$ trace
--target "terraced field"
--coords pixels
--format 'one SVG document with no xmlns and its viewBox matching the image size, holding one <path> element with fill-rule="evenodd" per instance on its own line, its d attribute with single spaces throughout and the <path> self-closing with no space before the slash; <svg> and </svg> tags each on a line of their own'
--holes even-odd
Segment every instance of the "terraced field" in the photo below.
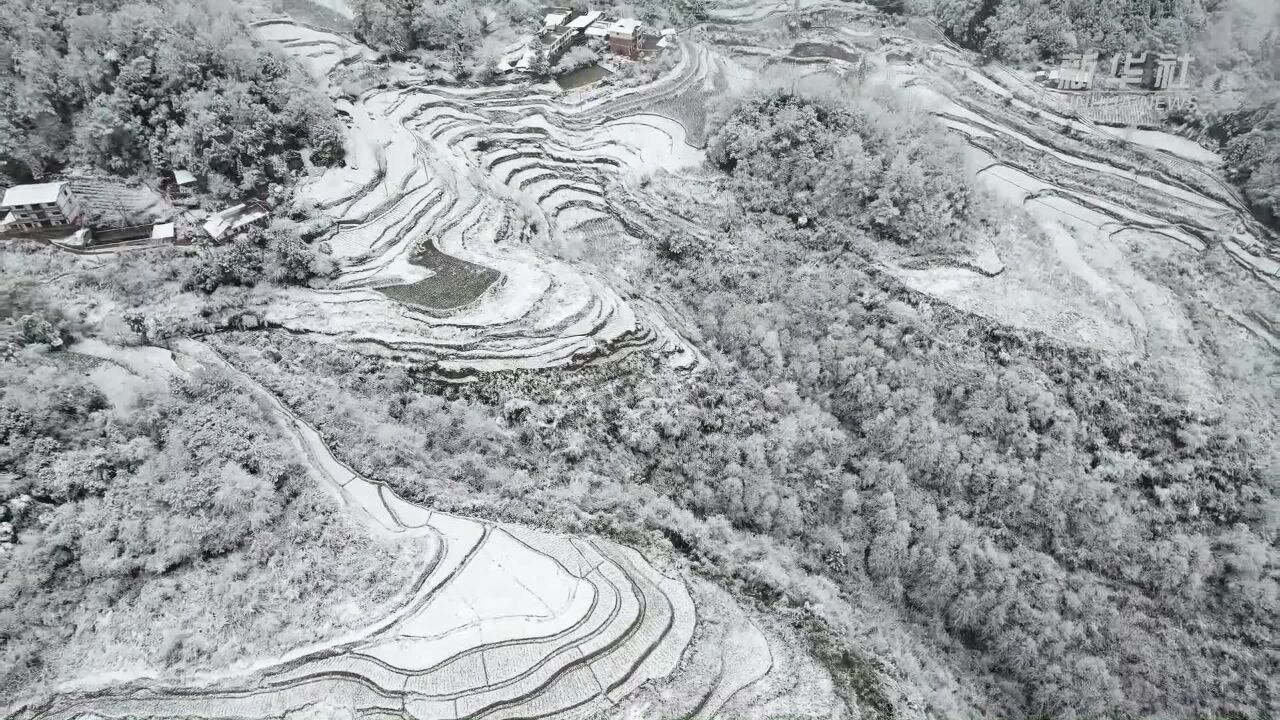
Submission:
<svg viewBox="0 0 1280 720">
<path fill-rule="evenodd" d="M 169 202 L 151 189 L 142 186 L 130 187 L 117 182 L 90 178 L 73 178 L 70 183 L 71 189 L 88 217 L 96 226 L 108 228 L 126 225 L 137 225 L 173 217 L 175 210 Z"/>
<path fill-rule="evenodd" d="M 1138 136 L 1134 143 L 1110 128 L 1101 128 L 1050 102 L 1031 106 L 1026 100 L 1034 88 L 1022 75 L 997 64 L 980 68 L 953 46 L 889 37 L 885 44 L 910 61 L 885 61 L 884 75 L 965 140 L 976 174 L 997 196 L 1026 209 L 1042 228 L 1046 242 L 998 243 L 987 250 L 986 265 L 997 272 L 980 273 L 958 268 L 901 268 L 895 271 L 909 285 L 1007 324 L 1039 330 L 1066 342 L 1104 349 L 1157 365 L 1180 380 L 1192 405 L 1205 410 L 1213 406 L 1217 392 L 1199 343 L 1209 328 L 1196 326 L 1194 315 L 1206 306 L 1265 353 L 1280 348 L 1273 326 L 1257 319 L 1274 315 L 1280 287 L 1280 256 L 1275 237 L 1255 221 L 1234 188 L 1223 181 L 1212 154 L 1181 138 Z M 1225 268 L 1193 283 L 1175 282 L 1180 274 L 1203 272 L 1218 257 Z M 1180 155 L 1164 147 L 1183 148 Z"/>
<path fill-rule="evenodd" d="M 1062 342 L 1096 348 L 1164 366 L 1183 382 L 1193 403 L 1211 406 L 1214 392 L 1199 346 L 1205 327 L 1194 328 L 1193 316 L 1206 306 L 1265 353 L 1280 347 L 1273 320 L 1280 298 L 1280 249 L 1275 236 L 1253 219 L 1236 190 L 1223 179 L 1214 154 L 1189 140 L 1153 132 L 1134 134 L 1084 121 L 1020 73 L 998 63 L 981 63 L 925 26 L 910 27 L 890 22 L 865 7 L 816 2 L 801 4 L 721 4 L 701 31 L 714 49 L 746 72 L 763 76 L 781 68 L 793 82 L 815 77 L 851 92 L 883 86 L 897 90 L 922 112 L 934 115 L 965 142 L 974 173 L 999 199 L 1027 210 L 1043 234 L 972 238 L 967 257 L 925 258 L 880 247 L 867 249 L 872 259 L 914 289 L 1003 324 L 1042 332 Z M 659 208 L 663 198 L 636 198 L 635 211 L 675 222 Z M 683 204 L 692 207 L 715 189 L 693 179 Z M 708 231 L 694 222 L 679 227 L 698 238 Z M 1205 276 L 1196 282 L 1174 282 L 1188 273 Z M 1201 269 L 1222 260 L 1227 273 Z"/>
<path fill-rule="evenodd" d="M 267 390 L 203 343 L 179 340 L 171 352 L 156 348 L 116 348 L 97 341 L 76 346 L 76 352 L 98 356 L 140 375 L 173 377 L 206 372 L 224 373 L 248 388 L 290 439 L 309 474 L 371 532 L 411 540 L 421 547 L 420 565 L 397 610 L 384 617 L 371 617 L 361 629 L 269 657 L 243 658 L 235 666 L 172 680 L 150 677 L 122 680 L 109 674 L 69 681 L 56 697 L 30 700 L 7 709 L 6 716 L 26 720 L 53 718 L 276 718 L 307 710 L 322 717 L 360 715 L 421 719 L 571 717 L 624 714 L 651 703 L 654 693 L 689 717 L 711 717 L 730 702 L 838 706 L 829 675 L 773 630 L 765 633 L 730 595 L 673 569 L 662 571 L 636 550 L 599 538 L 555 535 L 519 526 L 443 513 L 405 501 L 384 485 L 365 478 L 337 459 L 316 429 L 298 417 Z"/>
<path fill-rule="evenodd" d="M 708 22 L 681 32 L 678 61 L 653 82 L 627 87 L 597 86 L 564 94 L 549 84 L 470 88 L 427 84 L 419 67 L 393 66 L 386 81 L 338 101 L 350 124 L 346 166 L 312 176 L 298 190 L 333 222 L 322 242 L 342 270 L 331 288 L 280 290 L 264 323 L 414 364 L 427 364 L 456 379 L 512 368 L 574 367 L 648 351 L 690 371 L 704 362 L 669 299 L 635 283 L 627 265 L 628 249 L 674 231 L 705 239 L 714 231 L 688 211 L 719 192 L 701 167 L 708 99 L 783 65 L 798 75 L 891 85 L 906 92 L 968 143 L 975 172 L 1004 200 L 1025 207 L 1044 231 L 1042 245 L 974 238 L 973 257 L 929 262 L 887 253 L 871 256 L 907 285 L 949 304 L 1062 339 L 1175 366 L 1190 388 L 1212 402 L 1187 306 L 1152 268 L 1195 267 L 1208 253 L 1225 253 L 1239 275 L 1196 296 L 1267 345 L 1280 347 L 1270 325 L 1226 287 L 1236 280 L 1273 293 L 1280 288 L 1275 242 L 1200 154 L 1183 157 L 1135 143 L 1117 143 L 1115 135 L 1049 107 L 1030 105 L 1022 76 L 998 65 L 984 66 L 942 41 L 885 25 L 868 8 L 838 3 L 718 2 Z M 459 718 L 623 716 L 645 712 L 672 717 L 835 715 L 847 710 L 829 674 L 782 623 L 772 624 L 718 588 L 670 569 L 671 563 L 601 539 L 561 536 L 414 506 L 337 460 L 321 435 L 261 387 L 202 345 L 178 345 L 177 366 L 215 365 L 253 387 L 294 439 L 299 457 L 326 488 L 373 532 L 408 536 L 421 544 L 421 569 L 403 607 L 360 631 L 189 682 L 145 681 L 79 688 L 18 711 L 15 717 L 280 717 L 304 708 L 331 715 L 339 708 L 374 717 Z M 286 18 L 259 21 L 257 31 L 298 57 L 318 81 L 340 86 L 345 72 L 370 62 L 372 53 L 339 32 Z M 680 175 L 688 206 L 663 203 L 645 181 L 658 171 Z"/>
<path fill-rule="evenodd" d="M 422 546 L 421 568 L 402 608 L 387 618 L 374 618 L 359 632 L 273 658 L 254 659 L 246 668 L 206 678 L 196 686 L 139 681 L 69 694 L 14 713 L 23 718 L 77 717 L 87 713 L 100 717 L 273 717 L 301 707 L 330 705 L 423 718 L 476 718 L 554 715 L 587 715 L 616 703 L 640 684 L 672 673 L 692 636 L 695 614 L 684 581 L 661 573 L 636 551 L 602 540 L 561 537 L 517 527 L 450 515 L 410 504 L 384 486 L 368 481 L 337 460 L 317 433 L 256 384 L 199 343 L 186 342 L 170 360 L 161 353 L 112 352 L 113 361 L 138 361 L 146 373 L 167 364 L 167 373 L 188 373 L 203 365 L 232 373 L 248 384 L 291 436 L 313 476 L 375 532 L 413 536 Z"/>
<path fill-rule="evenodd" d="M 1272 323 L 1280 275 L 1275 239 L 1252 219 L 1203 148 L 1174 154 L 1089 123 L 1037 94 L 1023 75 L 998 64 L 983 64 L 927 30 L 896 25 L 863 6 L 826 2 L 717 2 L 707 23 L 681 31 L 678 63 L 651 84 L 560 93 L 549 86 L 463 88 L 426 85 L 413 72 L 352 102 L 353 138 L 379 138 L 380 146 L 352 145 L 355 166 L 321 179 L 308 190 L 343 223 L 333 241 L 335 257 L 345 258 L 344 290 L 325 302 L 378 304 L 367 288 L 379 288 L 414 307 L 412 293 L 439 296 L 433 283 L 449 279 L 431 260 L 433 252 L 498 273 L 490 287 L 452 308 L 422 303 L 411 312 L 431 330 L 416 338 L 389 341 L 347 336 L 341 341 L 378 345 L 380 352 L 439 356 L 441 365 L 462 375 L 479 370 L 583 364 L 643 348 L 665 353 L 679 366 L 697 366 L 697 352 L 682 340 L 679 308 L 628 283 L 625 248 L 674 231 L 707 240 L 714 231 L 690 212 L 719 193 L 714 181 L 698 168 L 709 99 L 782 68 L 790 78 L 821 77 L 851 89 L 891 86 L 966 142 L 974 173 L 1002 200 L 1027 209 L 1040 234 L 973 238 L 968 257 L 920 258 L 875 247 L 868 256 L 908 286 L 948 304 L 1066 342 L 1106 350 L 1133 361 L 1159 364 L 1181 382 L 1193 407 L 1211 408 L 1217 391 L 1198 344 L 1204 340 L 1203 308 L 1210 308 L 1260 347 L 1280 348 Z M 700 699 L 684 712 L 704 717 L 735 710 L 754 717 L 770 702 L 779 713 L 807 707 L 799 698 L 818 697 L 815 707 L 830 709 L 829 690 L 796 680 L 803 652 L 783 660 L 788 645 L 746 621 L 722 628 L 710 651 L 693 642 L 683 671 L 658 684 Z M 650 192 L 643 178 L 654 170 L 679 175 L 686 203 L 670 203 Z M 1213 257 L 1227 258 L 1228 275 L 1188 286 L 1171 276 L 1199 270 Z M 673 706 L 670 692 L 659 696 L 664 711 Z M 347 190 L 327 195 L 340 176 Z M 290 325 L 319 327 L 321 318 Z M 316 61 L 320 70 L 339 61 Z"/>
<path fill-rule="evenodd" d="M 469 89 L 423 85 L 414 68 L 401 68 L 390 86 L 368 91 L 342 108 L 351 118 L 347 165 L 306 182 L 299 193 L 330 216 L 335 224 L 324 245 L 343 268 L 340 278 L 328 292 L 298 292 L 267 321 L 290 329 L 324 334 L 373 352 L 431 363 L 461 379 L 477 371 L 584 364 L 623 356 L 638 349 L 659 353 L 678 367 L 696 368 L 701 357 L 673 328 L 660 305 L 629 284 L 625 269 L 579 262 L 581 255 L 641 243 L 653 228 L 629 225 L 614 196 L 653 172 L 699 165 L 702 157 L 678 122 L 643 110 L 701 92 L 714 84 L 706 53 L 688 44 L 675 68 L 656 82 L 619 92 L 589 92 L 568 100 L 551 85 Z M 257 32 L 284 45 L 321 81 L 364 57 L 367 51 L 341 35 L 280 18 L 259 22 Z"/>
<path fill-rule="evenodd" d="M 325 705 L 392 712 L 420 718 L 511 717 L 548 714 L 585 715 L 609 706 L 641 682 L 672 672 L 692 631 L 693 609 L 682 582 L 659 575 L 636 552 L 600 541 L 577 541 L 430 512 L 407 504 L 382 489 L 370 489 L 382 512 L 398 519 L 401 531 L 422 535 L 424 567 L 411 601 L 397 614 L 369 627 L 362 635 L 279 658 L 243 678 L 221 680 L 202 688 L 139 686 L 66 697 L 22 716 L 35 718 L 72 717 L 88 712 L 101 717 L 171 716 L 274 717 L 300 707 Z"/>
</svg>

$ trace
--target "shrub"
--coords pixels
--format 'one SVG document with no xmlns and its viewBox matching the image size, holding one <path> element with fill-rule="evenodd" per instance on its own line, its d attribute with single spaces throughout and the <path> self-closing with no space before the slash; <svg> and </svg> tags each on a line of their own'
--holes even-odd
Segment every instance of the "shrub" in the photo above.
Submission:
<svg viewBox="0 0 1280 720">
<path fill-rule="evenodd" d="M 183 288 L 211 293 L 223 286 L 253 286 L 264 280 L 283 285 L 306 285 L 315 280 L 331 276 L 334 269 L 332 260 L 303 241 L 296 224 L 289 222 L 278 222 L 266 229 L 255 228 L 237 237 L 226 245 L 205 248 L 198 260 L 191 264 L 183 281 Z"/>
</svg>

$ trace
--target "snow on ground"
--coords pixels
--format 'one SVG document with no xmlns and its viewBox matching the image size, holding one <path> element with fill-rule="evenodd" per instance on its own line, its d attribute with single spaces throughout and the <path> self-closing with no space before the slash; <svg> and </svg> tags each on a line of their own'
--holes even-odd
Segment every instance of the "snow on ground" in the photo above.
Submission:
<svg viewBox="0 0 1280 720">
<path fill-rule="evenodd" d="M 1238 262 L 1265 281 L 1271 261 L 1246 210 L 1218 175 L 1221 157 L 1188 140 L 1162 132 L 1103 128 L 1058 115 L 1053 108 L 1033 106 L 1015 97 L 1011 112 L 962 83 L 971 82 L 997 96 L 1004 95 L 991 85 L 1024 89 L 1027 83 L 1006 68 L 991 66 L 978 73 L 961 53 L 934 46 L 918 60 L 886 63 L 888 82 L 904 89 L 952 130 L 972 140 L 967 150 L 983 184 L 1005 202 L 1025 209 L 1039 224 L 1045 243 L 1006 239 L 995 249 L 1004 270 L 992 278 L 963 268 L 892 269 L 909 285 L 952 304 L 1014 326 L 1044 332 L 1059 339 L 1159 364 L 1165 376 L 1175 378 L 1194 408 L 1209 410 L 1218 402 L 1212 375 L 1198 346 L 1198 335 L 1181 300 L 1161 277 L 1137 270 L 1142 253 L 1160 253 L 1174 265 L 1199 263 L 1201 254 L 1220 240 L 1225 248 L 1239 247 Z M 1113 165 L 1070 137 L 1074 134 L 1119 138 L 1133 144 L 1138 166 L 1130 156 Z M 1036 138 L 1019 127 L 1032 109 L 1057 139 Z M 1011 162 L 1002 158 L 998 138 L 1021 146 Z M 1069 126 L 1072 132 L 1057 138 L 1057 126 Z M 948 71 L 940 74 L 931 65 L 935 58 Z"/>
<path fill-rule="evenodd" d="M 42 718 L 88 715 L 266 716 L 293 707 L 329 700 L 392 711 L 412 703 L 420 717 L 454 718 L 461 708 L 505 707 L 534 714 L 567 712 L 587 699 L 603 702 L 605 688 L 633 687 L 670 673 L 693 637 L 694 609 L 683 581 L 657 572 L 637 552 L 599 540 L 575 539 L 428 510 L 414 505 L 338 461 L 319 433 L 258 384 L 201 343 L 184 339 L 172 351 L 155 348 L 117 348 L 95 340 L 78 344 L 73 351 L 106 358 L 148 377 L 168 378 L 201 366 L 225 371 L 247 385 L 274 419 L 293 436 L 299 459 L 322 486 L 337 487 L 355 515 L 387 532 L 405 534 L 422 543 L 423 574 L 399 610 L 386 617 L 371 618 L 365 628 L 273 658 L 248 658 L 231 669 L 197 676 L 187 688 L 152 686 L 138 694 L 139 678 L 100 674 L 78 685 L 89 692 L 68 691 L 45 708 Z M 380 691 L 357 700 L 366 687 Z"/>
<path fill-rule="evenodd" d="M 953 101 L 940 91 L 922 84 L 906 84 L 910 80 L 919 76 L 913 71 L 900 72 L 897 77 L 897 83 L 908 95 L 917 99 L 925 109 L 948 116 L 947 124 L 954 128 L 971 127 L 988 134 L 997 134 L 1016 141 L 1035 152 L 1044 154 L 1058 161 L 1101 175 L 1114 177 L 1144 186 L 1168 196 L 1212 210 L 1225 211 L 1231 209 L 1222 203 L 1193 191 L 1144 174 L 1097 161 L 1070 155 L 1053 148 L 1015 128 L 998 125 Z"/>
<path fill-rule="evenodd" d="M 97 357 L 122 367 L 140 378 L 148 378 L 163 383 L 170 378 L 183 375 L 185 371 L 178 363 L 170 350 L 151 346 L 140 346 L 128 347 L 109 344 L 99 339 L 87 338 L 78 341 L 68 347 L 68 351 Z"/>
<path fill-rule="evenodd" d="M 1038 284 L 1021 279 L 1005 278 L 1004 274 L 995 279 L 989 279 L 970 271 L 958 268 L 932 268 L 928 269 L 898 269 L 893 272 L 908 285 L 964 310 L 989 317 L 1005 325 L 1044 332 L 1068 344 L 1081 345 L 1116 352 L 1132 352 L 1135 348 L 1135 341 L 1131 330 L 1099 313 L 1090 303 L 1061 302 L 1059 296 Z"/>
<path fill-rule="evenodd" d="M 1106 133 L 1131 143 L 1170 153 L 1191 161 L 1215 167 L 1223 162 L 1219 154 L 1206 148 L 1192 140 L 1166 132 L 1133 128 L 1121 128 L 1098 126 Z"/>
<path fill-rule="evenodd" d="M 618 91 L 633 106 L 627 113 L 602 99 L 565 103 L 547 88 L 446 88 L 396 82 L 397 87 L 371 90 L 352 102 L 340 102 L 350 124 L 346 167 L 325 169 L 300 184 L 297 197 L 316 206 L 338 224 L 321 246 L 337 261 L 341 272 L 328 291 L 293 290 L 268 313 L 267 323 L 322 335 L 390 356 L 424 358 L 447 370 L 466 372 L 580 363 L 623 354 L 643 345 L 671 357 L 680 366 L 696 366 L 699 357 L 665 322 L 666 313 L 636 312 L 625 274 L 581 264 L 561 238 L 590 211 L 605 219 L 616 215 L 607 189 L 662 170 L 677 170 L 702 163 L 702 153 L 685 142 L 684 129 L 674 120 L 643 112 L 649 96 L 702 78 L 698 64 L 687 59 L 653 85 Z M 318 65 L 320 55 L 360 58 L 362 50 L 338 35 L 274 20 L 261 23 L 258 30 L 313 66 L 318 78 L 332 68 Z M 368 289 L 386 289 L 396 301 Z"/>
<path fill-rule="evenodd" d="M 424 671 L 466 650 L 519 638 L 547 637 L 565 631 L 586 619 L 596 602 L 595 589 L 588 581 L 570 575 L 552 557 L 533 553 L 502 530 L 494 530 L 457 577 L 431 599 L 422 612 L 406 620 L 400 627 L 396 637 L 373 646 L 362 652 L 404 670 Z"/>
<path fill-rule="evenodd" d="M 354 58 L 373 57 L 365 48 L 352 43 L 342 36 L 335 33 L 301 26 L 283 20 L 266 20 L 255 23 L 255 30 L 262 39 L 278 43 L 299 61 L 312 77 L 318 80 L 324 80 L 340 65 Z"/>
</svg>

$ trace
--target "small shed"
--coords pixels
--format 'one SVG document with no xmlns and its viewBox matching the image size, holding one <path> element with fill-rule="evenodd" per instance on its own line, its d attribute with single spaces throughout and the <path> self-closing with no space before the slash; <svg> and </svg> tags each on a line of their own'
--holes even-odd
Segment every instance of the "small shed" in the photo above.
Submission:
<svg viewBox="0 0 1280 720">
<path fill-rule="evenodd" d="M 172 222 L 166 223 L 159 223 L 153 226 L 151 236 L 151 240 L 172 240 L 176 238 L 176 225 Z"/>
<path fill-rule="evenodd" d="M 196 179 L 194 174 L 184 169 L 174 169 L 172 173 L 173 177 L 173 182 L 171 196 L 176 199 L 190 199 L 196 188 Z"/>
<path fill-rule="evenodd" d="M 212 215 L 209 220 L 204 223 L 203 230 L 213 239 L 219 241 L 226 239 L 252 226 L 265 226 L 269 218 L 269 212 L 263 205 L 256 203 L 243 204 L 243 203 L 228 208 Z"/>
</svg>

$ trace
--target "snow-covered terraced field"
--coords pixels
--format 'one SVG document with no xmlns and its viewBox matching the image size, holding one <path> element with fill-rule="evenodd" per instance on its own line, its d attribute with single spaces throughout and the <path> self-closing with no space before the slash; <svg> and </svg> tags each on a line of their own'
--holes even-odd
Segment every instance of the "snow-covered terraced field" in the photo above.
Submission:
<svg viewBox="0 0 1280 720">
<path fill-rule="evenodd" d="M 786 64 L 790 78 L 821 76 L 829 82 L 883 84 L 897 89 L 922 112 L 933 115 L 967 144 L 973 171 L 997 197 L 1026 209 L 1044 231 L 1038 238 L 1011 233 L 996 248 L 985 238 L 974 238 L 973 258 L 923 263 L 914 258 L 880 259 L 906 284 L 960 308 L 988 316 L 1000 323 L 1039 331 L 1066 342 L 1115 351 L 1168 365 L 1185 381 L 1193 398 L 1208 384 L 1186 307 L 1151 266 L 1200 264 L 1207 253 L 1222 253 L 1238 266 L 1241 279 L 1280 292 L 1280 257 L 1275 238 L 1250 215 L 1237 190 L 1223 180 L 1216 155 L 1184 139 L 1153 132 L 1133 134 L 1100 127 L 1048 101 L 1031 103 L 1026 98 L 1042 96 L 1024 75 L 997 63 L 981 63 L 943 38 L 918 35 L 853 5 L 842 8 L 819 2 L 803 2 L 789 12 L 765 2 L 722 5 L 714 11 L 716 41 L 742 65 L 760 73 Z M 1264 325 L 1240 321 L 1251 313 L 1218 295 L 1202 298 L 1272 348 L 1280 342 Z M 642 214 L 665 215 L 650 202 L 636 209 Z M 667 213 L 662 222 L 681 222 Z M 784 21 L 789 33 L 777 32 Z"/>
<path fill-rule="evenodd" d="M 714 49 L 694 33 L 681 34 L 678 63 L 653 82 L 631 88 L 596 87 L 565 94 L 546 84 L 474 88 L 428 85 L 417 68 L 394 66 L 386 82 L 337 102 L 350 123 L 346 165 L 312 175 L 297 190 L 334 221 L 323 245 L 342 269 L 329 288 L 280 290 L 262 322 L 464 378 L 484 371 L 588 365 L 639 351 L 656 352 L 681 368 L 703 362 L 671 300 L 633 285 L 624 250 L 674 231 L 705 238 L 713 229 L 652 196 L 644 179 L 654 172 L 686 174 L 683 191 L 692 196 L 716 193 L 715 182 L 688 170 L 701 164 L 706 98 L 781 65 L 803 75 L 864 76 L 902 89 L 967 143 L 974 172 L 1002 199 L 1027 208 L 1043 236 L 975 247 L 973 263 L 922 267 L 877 256 L 905 285 L 961 308 L 1064 340 L 1176 365 L 1192 395 L 1208 385 L 1186 310 L 1168 287 L 1139 265 L 1154 246 L 1176 267 L 1217 248 L 1231 254 L 1242 273 L 1280 288 L 1274 249 L 1201 152 L 1163 152 L 1160 137 L 1143 136 L 1124 157 L 1109 155 L 1079 137 L 1114 138 L 1089 123 L 1014 98 L 1019 76 L 998 66 L 980 68 L 955 48 L 856 24 L 870 9 L 836 2 L 718 2 L 706 27 L 724 37 L 741 32 L 746 40 Z M 421 543 L 421 569 L 399 610 L 349 634 L 183 683 L 139 680 L 119 685 L 79 686 L 17 717 L 279 717 L 295 710 L 413 718 L 829 716 L 842 705 L 834 680 L 788 629 L 743 607 L 727 592 L 622 545 L 437 512 L 411 503 L 338 461 L 317 431 L 254 382 L 200 344 L 181 343 L 178 366 L 217 365 L 251 386 L 289 434 L 314 477 L 371 530 Z M 340 34 L 283 18 L 259 22 L 258 31 L 301 60 L 318 81 L 328 82 L 371 57 L 366 49 Z M 782 29 L 798 12 L 822 13 L 813 23 Z"/>
<path fill-rule="evenodd" d="M 580 716 L 608 707 L 637 685 L 674 671 L 693 631 L 693 607 L 682 581 L 658 574 L 636 553 L 602 540 L 574 540 L 407 507 L 384 489 L 371 496 L 410 515 L 424 513 L 422 524 L 402 529 L 422 535 L 424 569 L 412 598 L 398 614 L 374 624 L 358 636 L 282 657 L 243 677 L 220 679 L 198 688 L 137 683 L 129 686 L 69 695 L 23 716 L 35 718 L 76 717 L 87 712 L 99 717 L 272 717 L 296 708 L 331 704 L 371 711 L 403 712 L 418 718 Z"/>
<path fill-rule="evenodd" d="M 340 264 L 341 274 L 326 291 L 295 291 L 264 318 L 268 324 L 317 335 L 406 361 L 434 363 L 444 374 L 463 380 L 476 372 L 582 364 L 620 357 L 640 349 L 658 353 L 678 367 L 695 368 L 702 358 L 671 326 L 668 308 L 630 286 L 625 271 L 606 262 L 583 262 L 593 240 L 611 249 L 645 242 L 647 229 L 620 223 L 615 194 L 653 172 L 700 165 L 702 158 L 679 121 L 644 112 L 645 108 L 711 87 L 705 53 L 689 47 L 672 71 L 650 84 L 607 94 L 588 92 L 568 101 L 551 87 L 448 88 L 423 84 L 413 69 L 401 68 L 396 80 L 339 105 L 350 119 L 346 165 L 309 178 L 299 186 L 299 198 L 313 203 L 336 223 L 322 246 Z M 320 82 L 365 57 L 368 51 L 344 36 L 281 18 L 257 22 L 257 31 L 300 59 Z"/>
<path fill-rule="evenodd" d="M 1050 105 L 1033 106 L 1013 94 L 1026 89 L 1023 77 L 997 64 L 980 68 L 956 47 L 889 35 L 877 57 L 882 63 L 878 77 L 898 88 L 965 140 L 975 173 L 1000 199 L 1025 208 L 1043 229 L 1042 244 L 1029 237 L 998 248 L 995 274 L 976 273 L 957 267 L 893 269 L 906 284 L 962 308 L 990 316 L 1002 323 L 1037 330 L 1067 342 L 1118 352 L 1164 366 L 1181 381 L 1193 403 L 1204 408 L 1214 403 L 1210 371 L 1204 364 L 1187 305 L 1150 266 L 1195 266 L 1209 252 L 1224 253 L 1236 263 L 1241 278 L 1280 292 L 1280 265 L 1274 238 L 1253 219 L 1236 191 L 1222 179 L 1213 153 L 1186 148 L 1190 141 L 1153 132 L 1134 137 L 1096 126 Z M 1277 347 L 1277 340 L 1268 329 L 1251 324 L 1245 328 L 1268 346 Z M 1215 296 L 1201 299 L 1234 316 L 1248 315 Z M 1122 151 L 1111 151 L 1119 139 Z"/>
<path fill-rule="evenodd" d="M 8 708 L 8 716 L 16 718 L 276 718 L 307 710 L 321 717 L 373 716 L 422 719 L 633 716 L 661 698 L 662 707 L 687 717 L 712 718 L 723 708 L 747 709 L 759 702 L 775 708 L 806 708 L 821 716 L 840 704 L 828 673 L 773 630 L 765 633 L 728 593 L 701 579 L 658 569 L 640 551 L 598 538 L 568 536 L 441 512 L 406 501 L 384 485 L 365 478 L 337 458 L 316 429 L 296 415 L 260 384 L 202 343 L 184 339 L 170 351 L 154 347 L 122 348 L 91 340 L 77 345 L 75 351 L 105 359 L 142 376 L 171 377 L 221 371 L 247 387 L 292 441 L 298 458 L 314 479 L 371 532 L 407 539 L 421 547 L 421 568 L 402 593 L 399 608 L 385 617 L 370 617 L 362 628 L 303 647 L 285 648 L 276 656 L 240 659 L 236 665 L 178 679 L 101 674 L 66 683 L 56 696 Z"/>
<path fill-rule="evenodd" d="M 390 615 L 368 617 L 364 625 L 304 647 L 283 647 L 273 656 L 240 658 L 233 666 L 173 678 L 103 672 L 65 683 L 55 695 L 7 708 L 7 718 L 278 718 L 305 711 L 316 717 L 367 716 L 435 719 L 630 716 L 647 711 L 659 697 L 663 709 L 679 716 L 710 718 L 726 707 L 742 711 L 761 703 L 774 709 L 803 708 L 820 717 L 841 704 L 829 674 L 775 628 L 763 628 L 726 592 L 705 581 L 673 570 L 662 571 L 637 550 L 598 538 L 568 536 L 441 512 L 408 502 L 385 485 L 365 478 L 336 457 L 318 431 L 252 378 L 204 343 L 181 339 L 169 350 L 153 347 L 115 347 L 99 341 L 79 342 L 74 351 L 102 358 L 139 376 L 167 378 L 221 372 L 248 389 L 292 443 L 299 463 L 367 530 L 417 544 L 421 565 Z"/>
<path fill-rule="evenodd" d="M 23 718 L 98 717 L 274 717 L 298 708 L 333 706 L 419 718 L 579 717 L 609 708 L 644 683 L 674 672 L 694 632 L 695 610 L 684 580 L 659 573 L 639 552 L 601 539 L 573 538 L 437 512 L 406 502 L 387 487 L 360 476 L 332 454 L 318 433 L 256 383 L 198 342 L 181 342 L 175 354 L 85 346 L 84 350 L 121 362 L 138 364 L 142 372 L 188 373 L 203 365 L 233 374 L 250 387 L 289 435 L 315 479 L 375 532 L 413 536 L 422 546 L 422 568 L 399 610 L 351 634 L 270 658 L 248 659 L 239 667 L 180 685 L 144 680 L 81 689 L 14 713 Z"/>
</svg>

